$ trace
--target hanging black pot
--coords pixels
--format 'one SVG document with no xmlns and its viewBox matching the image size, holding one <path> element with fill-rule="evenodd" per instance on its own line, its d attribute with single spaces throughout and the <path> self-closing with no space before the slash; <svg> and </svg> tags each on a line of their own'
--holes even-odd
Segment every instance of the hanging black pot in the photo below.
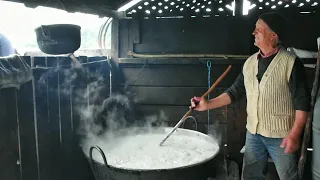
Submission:
<svg viewBox="0 0 320 180">
<path fill-rule="evenodd" d="M 39 47 L 41 51 L 47 54 L 54 54 L 52 55 L 65 54 L 72 53 L 79 49 L 79 48 L 81 44 L 81 27 L 77 25 L 69 24 L 54 24 L 52 25 L 42 25 L 39 27 L 35 29 L 37 40 L 38 47 Z"/>
<path fill-rule="evenodd" d="M 81 42 L 81 27 L 77 25 L 69 24 L 53 24 L 51 25 L 42 25 L 35 29 L 37 40 L 38 48 L 43 52 L 47 54 L 55 55 L 68 54 L 72 61 L 74 69 L 85 84 L 92 82 L 88 74 L 74 55 L 73 53 L 80 48 Z"/>
</svg>

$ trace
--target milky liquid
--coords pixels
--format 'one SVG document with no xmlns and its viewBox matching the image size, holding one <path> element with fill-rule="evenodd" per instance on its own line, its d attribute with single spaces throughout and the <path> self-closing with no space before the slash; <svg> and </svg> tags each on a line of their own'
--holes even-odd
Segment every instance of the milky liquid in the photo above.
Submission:
<svg viewBox="0 0 320 180">
<path fill-rule="evenodd" d="M 219 147 L 213 139 L 204 138 L 203 136 L 192 136 L 184 134 L 172 134 L 161 147 L 159 144 L 166 134 L 164 133 L 146 133 L 144 134 L 139 134 L 114 138 L 107 140 L 97 139 L 94 141 L 91 140 L 91 145 L 98 145 L 105 153 L 108 164 L 119 168 L 148 170 L 153 169 L 170 169 L 194 164 L 202 162 L 207 159 L 213 157 L 219 151 Z M 93 156 L 93 160 L 103 163 L 103 160 L 100 154 L 94 151 Z"/>
</svg>

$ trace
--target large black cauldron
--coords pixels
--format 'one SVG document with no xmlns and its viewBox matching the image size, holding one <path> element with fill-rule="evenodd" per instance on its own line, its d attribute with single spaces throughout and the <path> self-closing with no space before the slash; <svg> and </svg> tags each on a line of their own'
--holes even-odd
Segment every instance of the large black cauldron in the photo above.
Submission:
<svg viewBox="0 0 320 180">
<path fill-rule="evenodd" d="M 99 146 L 93 145 L 90 148 L 89 152 L 85 152 L 87 148 L 83 148 L 86 157 L 90 163 L 92 169 L 95 176 L 96 180 L 207 180 L 211 176 L 213 171 L 214 157 L 218 154 L 219 150 L 212 152 L 212 156 L 210 158 L 206 159 L 199 163 L 187 166 L 183 166 L 176 168 L 171 169 L 143 170 L 139 170 L 125 169 L 112 166 L 108 165 L 107 159 L 102 149 Z M 182 131 L 200 138 L 212 138 L 206 135 L 199 132 L 185 129 L 179 129 L 180 133 Z M 92 156 L 93 151 L 98 151 L 101 155 L 103 159 L 104 164 L 94 160 Z M 171 128 L 166 128 L 165 129 L 170 132 Z"/>
</svg>

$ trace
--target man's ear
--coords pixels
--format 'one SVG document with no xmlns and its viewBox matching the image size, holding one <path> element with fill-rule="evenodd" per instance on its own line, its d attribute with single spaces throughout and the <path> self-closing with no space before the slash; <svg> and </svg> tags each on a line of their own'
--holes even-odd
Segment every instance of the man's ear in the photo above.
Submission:
<svg viewBox="0 0 320 180">
<path fill-rule="evenodd" d="M 278 35 L 274 32 L 272 32 L 272 39 L 277 40 L 278 39 Z"/>
</svg>

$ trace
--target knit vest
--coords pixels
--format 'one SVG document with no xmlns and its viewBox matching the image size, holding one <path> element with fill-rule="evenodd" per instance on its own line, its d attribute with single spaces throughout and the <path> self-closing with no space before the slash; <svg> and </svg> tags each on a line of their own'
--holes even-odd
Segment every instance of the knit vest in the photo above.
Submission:
<svg viewBox="0 0 320 180">
<path fill-rule="evenodd" d="M 271 62 L 264 74 L 259 84 L 257 77 L 258 71 L 258 64 L 257 53 L 248 58 L 243 67 L 244 83 L 246 91 L 247 101 L 247 123 L 246 127 L 249 132 L 253 134 L 259 134 L 266 137 L 278 138 L 282 138 L 289 134 L 290 131 L 293 126 L 295 118 L 295 111 L 289 88 L 289 81 L 294 62 L 296 57 L 284 49 L 280 49 L 278 53 Z"/>
</svg>

